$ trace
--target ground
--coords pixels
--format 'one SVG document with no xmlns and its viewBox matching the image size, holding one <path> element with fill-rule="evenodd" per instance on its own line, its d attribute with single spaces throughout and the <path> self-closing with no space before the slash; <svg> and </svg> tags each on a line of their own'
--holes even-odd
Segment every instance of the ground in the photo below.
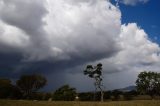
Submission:
<svg viewBox="0 0 160 106">
<path fill-rule="evenodd" d="M 0 106 L 160 106 L 160 101 L 158 100 L 145 100 L 129 101 L 118 101 L 102 102 L 78 102 L 80 101 L 74 102 L 66 102 L 60 101 L 62 102 L 58 102 L 50 101 L 52 102 L 46 101 L 33 101 L 17 100 L 0 100 Z"/>
</svg>

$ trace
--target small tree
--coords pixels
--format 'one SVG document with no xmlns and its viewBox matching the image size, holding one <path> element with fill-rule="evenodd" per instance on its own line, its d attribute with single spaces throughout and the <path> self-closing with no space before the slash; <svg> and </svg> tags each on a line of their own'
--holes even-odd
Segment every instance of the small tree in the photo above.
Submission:
<svg viewBox="0 0 160 106">
<path fill-rule="evenodd" d="M 76 95 L 76 89 L 75 88 L 71 88 L 69 85 L 65 85 L 61 87 L 54 92 L 53 96 L 53 100 L 58 100 L 69 101 L 73 101 L 75 99 Z"/>
<path fill-rule="evenodd" d="M 47 80 L 45 79 L 46 78 L 40 75 L 24 75 L 22 76 L 21 76 L 19 80 L 17 80 L 16 84 L 21 91 L 23 95 L 24 98 L 26 98 L 30 99 L 32 97 L 33 93 L 34 93 L 40 89 L 40 88 L 44 87 L 45 83 L 46 85 Z"/>
<path fill-rule="evenodd" d="M 160 93 L 160 73 L 152 72 L 142 72 L 138 75 L 138 79 L 136 80 L 137 90 L 142 94 L 148 94 L 153 98 L 154 95 L 159 95 Z"/>
<path fill-rule="evenodd" d="M 95 82 L 94 84 L 95 86 L 95 93 L 96 95 L 96 93 L 98 90 L 99 89 L 101 93 L 101 101 L 103 101 L 104 91 L 103 93 L 102 85 L 103 87 L 102 80 L 102 64 L 100 63 L 98 64 L 96 64 L 98 65 L 93 67 L 92 65 L 87 65 L 86 69 L 84 71 L 84 75 L 88 75 L 90 78 L 94 78 Z M 94 100 L 95 98 L 95 97 L 94 95 Z"/>
</svg>

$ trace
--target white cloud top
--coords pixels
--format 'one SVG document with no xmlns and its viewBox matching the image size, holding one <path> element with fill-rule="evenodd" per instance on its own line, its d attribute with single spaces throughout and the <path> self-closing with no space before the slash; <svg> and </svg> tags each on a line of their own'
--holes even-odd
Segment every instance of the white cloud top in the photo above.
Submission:
<svg viewBox="0 0 160 106">
<path fill-rule="evenodd" d="M 30 39 L 30 44 L 24 48 L 25 59 L 28 60 L 33 61 L 46 60 L 52 58 L 53 60 L 79 58 L 92 58 L 98 56 L 98 55 L 102 55 L 102 57 L 111 55 L 118 51 L 118 47 L 116 40 L 120 31 L 120 27 L 121 23 L 120 19 L 121 15 L 120 11 L 114 6 L 110 3 L 104 0 L 97 1 L 93 0 L 85 1 L 82 0 L 76 3 L 71 0 L 65 1 L 67 0 L 49 0 L 42 3 L 37 1 L 32 2 L 32 1 L 6 0 L 1 3 L 2 7 L 0 11 L 1 19 L 4 23 L 17 28 L 18 29 L 23 31 Z M 12 36 L 17 36 L 17 33 L 12 32 Z M 8 31 L 8 28 L 4 28 L 4 30 Z M 22 46 L 25 42 L 17 41 L 22 43 Z M 12 40 L 7 37 L 8 39 L 7 41 Z M 18 40 L 22 40 L 21 38 L 17 39 Z"/>
</svg>

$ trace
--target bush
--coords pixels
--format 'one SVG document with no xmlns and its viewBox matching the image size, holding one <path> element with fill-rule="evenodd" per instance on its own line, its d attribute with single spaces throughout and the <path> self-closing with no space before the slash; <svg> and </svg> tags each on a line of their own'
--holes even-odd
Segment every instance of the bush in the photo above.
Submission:
<svg viewBox="0 0 160 106">
<path fill-rule="evenodd" d="M 65 85 L 61 87 L 54 92 L 53 96 L 53 100 L 64 101 L 71 101 L 75 100 L 76 94 L 76 89 L 75 88 L 71 88 L 69 85 Z"/>
</svg>

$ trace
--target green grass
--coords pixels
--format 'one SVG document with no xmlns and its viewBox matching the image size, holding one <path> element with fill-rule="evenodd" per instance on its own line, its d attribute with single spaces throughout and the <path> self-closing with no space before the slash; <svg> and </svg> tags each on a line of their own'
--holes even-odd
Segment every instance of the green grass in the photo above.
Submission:
<svg viewBox="0 0 160 106">
<path fill-rule="evenodd" d="M 17 100 L 0 100 L 0 106 L 160 106 L 160 101 L 156 100 L 147 100 L 131 101 L 118 101 L 102 102 L 66 102 L 60 101 L 62 102 L 57 102 L 51 101 L 53 102 L 43 101 L 33 101 Z"/>
</svg>

